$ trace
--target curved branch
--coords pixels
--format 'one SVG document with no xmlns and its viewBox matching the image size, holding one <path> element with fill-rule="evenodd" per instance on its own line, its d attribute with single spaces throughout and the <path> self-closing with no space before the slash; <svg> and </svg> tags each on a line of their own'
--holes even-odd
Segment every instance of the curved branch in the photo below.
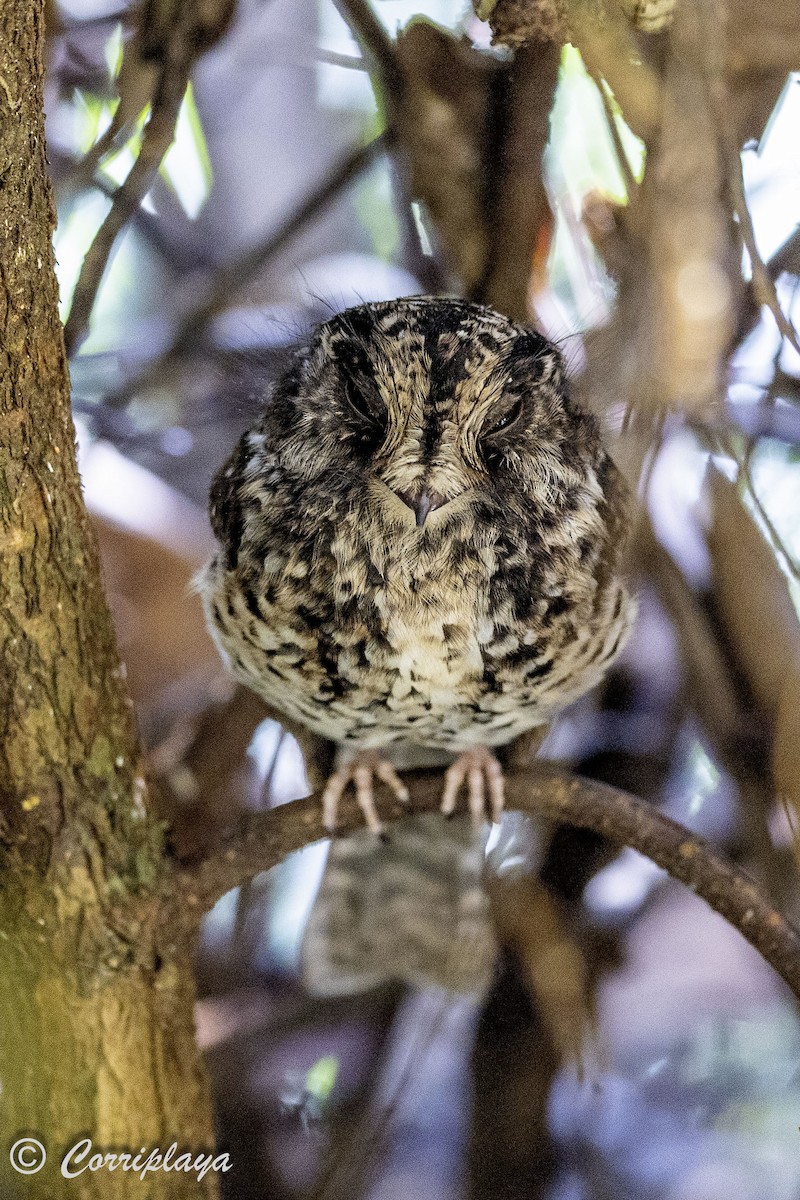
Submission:
<svg viewBox="0 0 800 1200">
<path fill-rule="evenodd" d="M 68 353 L 74 353 L 86 336 L 93 306 L 113 248 L 118 236 L 146 196 L 162 161 L 174 138 L 176 123 L 188 82 L 191 56 L 181 43 L 180 56 L 170 55 L 165 62 L 152 104 L 150 116 L 144 129 L 139 154 L 127 177 L 115 194 L 111 206 L 86 255 L 76 284 L 64 333 Z"/>
<path fill-rule="evenodd" d="M 626 845 L 642 853 L 701 897 L 745 937 L 800 998 L 800 933 L 775 909 L 761 889 L 747 874 L 718 855 L 709 842 L 629 794 L 609 786 L 572 775 L 567 771 L 543 767 L 535 773 L 513 772 L 506 776 L 507 807 L 596 832 L 618 845 Z M 320 799 L 317 794 L 264 813 L 254 814 L 216 854 L 196 866 L 179 870 L 181 900 L 195 913 L 203 912 L 228 890 L 281 861 L 289 853 L 323 837 Z M 435 811 L 440 803 L 441 777 L 435 772 L 406 775 L 413 811 Z M 363 827 L 363 818 L 351 794 L 342 798 L 339 816 L 340 833 L 349 834 Z"/>
</svg>

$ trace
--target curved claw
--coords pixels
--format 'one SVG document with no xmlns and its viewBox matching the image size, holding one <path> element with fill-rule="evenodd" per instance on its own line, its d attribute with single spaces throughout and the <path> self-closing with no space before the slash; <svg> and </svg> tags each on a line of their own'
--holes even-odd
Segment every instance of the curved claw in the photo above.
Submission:
<svg viewBox="0 0 800 1200">
<path fill-rule="evenodd" d="M 398 799 L 405 804 L 409 802 L 409 792 L 392 766 L 378 751 L 366 751 L 357 753 L 329 777 L 322 795 L 323 822 L 326 832 L 335 833 L 338 802 L 348 784 L 352 783 L 358 804 L 364 816 L 367 827 L 378 836 L 384 837 L 384 830 L 376 809 L 374 794 L 374 778 L 387 785 Z"/>
<path fill-rule="evenodd" d="M 502 766 L 487 747 L 477 747 L 463 753 L 446 771 L 441 810 L 447 817 L 454 813 L 460 788 L 466 781 L 468 805 L 474 825 L 479 826 L 486 817 L 486 791 L 488 790 L 492 821 L 500 821 L 504 806 L 504 780 Z"/>
</svg>

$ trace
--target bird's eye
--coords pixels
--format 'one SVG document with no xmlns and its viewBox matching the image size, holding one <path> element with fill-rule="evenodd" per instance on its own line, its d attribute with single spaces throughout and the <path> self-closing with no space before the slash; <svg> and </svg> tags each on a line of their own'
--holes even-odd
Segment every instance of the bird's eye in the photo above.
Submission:
<svg viewBox="0 0 800 1200">
<path fill-rule="evenodd" d="M 344 382 L 344 393 L 348 404 L 352 411 L 363 420 L 371 424 L 377 424 L 380 420 L 380 414 L 378 406 L 352 378 L 346 378 Z"/>
<path fill-rule="evenodd" d="M 522 414 L 523 408 L 523 401 L 522 397 L 517 397 L 483 432 L 484 438 L 491 438 L 510 429 L 519 419 Z"/>
<path fill-rule="evenodd" d="M 345 378 L 344 383 L 344 393 L 349 408 L 358 421 L 357 438 L 363 443 L 367 443 L 374 447 L 384 438 L 386 430 L 386 413 L 383 405 L 378 398 L 372 396 L 359 386 L 358 382 L 352 378 Z"/>
</svg>

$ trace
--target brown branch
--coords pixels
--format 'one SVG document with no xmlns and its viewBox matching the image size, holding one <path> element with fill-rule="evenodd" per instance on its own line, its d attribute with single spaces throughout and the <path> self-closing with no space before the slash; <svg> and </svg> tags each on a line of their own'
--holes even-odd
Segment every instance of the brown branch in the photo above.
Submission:
<svg viewBox="0 0 800 1200">
<path fill-rule="evenodd" d="M 510 773 L 506 778 L 508 808 L 547 817 L 556 822 L 594 831 L 616 844 L 629 846 L 646 856 L 701 897 L 745 937 L 800 998 L 800 933 L 772 906 L 760 887 L 744 872 L 718 855 L 710 843 L 631 795 L 600 783 L 579 778 L 566 771 L 543 768 L 534 773 Z M 228 890 L 281 861 L 288 854 L 324 836 L 318 794 L 263 814 L 254 814 L 216 854 L 193 869 L 182 870 L 180 892 L 184 905 L 199 915 Z M 441 777 L 433 772 L 408 775 L 414 811 L 436 811 L 440 802 Z M 342 801 L 339 817 L 340 833 L 349 835 L 363 826 L 363 817 L 349 793 Z"/>
<path fill-rule="evenodd" d="M 742 171 L 741 155 L 736 145 L 732 142 L 730 130 L 725 127 L 724 106 L 728 92 L 724 88 L 720 97 L 716 96 L 718 85 L 711 89 L 715 102 L 714 106 L 720 123 L 722 147 L 728 170 L 728 181 L 734 207 L 738 219 L 740 236 L 750 258 L 753 288 L 757 302 L 769 308 L 783 337 L 787 339 L 795 350 L 800 354 L 800 342 L 797 331 L 780 306 L 775 281 L 758 249 L 752 218 L 747 204 Z"/>
<path fill-rule="evenodd" d="M 594 69 L 590 69 L 589 73 L 597 89 L 603 106 L 606 123 L 615 152 L 626 193 L 629 202 L 635 198 L 639 186 L 633 174 L 618 126 L 616 114 L 613 108 L 607 87 L 602 77 Z"/>
<path fill-rule="evenodd" d="M 186 270 L 185 253 L 168 238 L 157 215 L 140 206 L 131 214 L 131 223 L 163 260 L 176 270 Z M 53 183 L 59 203 L 74 185 L 70 169 L 83 163 L 83 158 L 77 164 L 73 158 L 67 158 L 57 150 L 49 149 L 49 160 Z M 93 178 L 86 180 L 86 187 L 90 186 L 102 194 L 106 199 L 113 201 L 119 190 L 118 186 L 102 173 L 98 173 Z"/>
<path fill-rule="evenodd" d="M 160 836 L 143 809 L 142 760 L 129 696 L 120 667 L 112 619 L 104 597 L 96 536 L 85 508 L 77 466 L 51 238 L 55 211 L 48 179 L 43 111 L 42 4 L 5 0 L 0 6 L 0 143 L 3 231 L 0 241 L 0 306 L 3 350 L 0 359 L 0 522 L 3 563 L 0 575 L 0 804 L 3 815 L 5 896 L 16 894 L 21 907 L 50 871 L 54 881 L 68 861 L 80 875 L 80 838 L 99 843 L 106 879 L 115 876 L 124 889 L 135 885 L 138 863 L 155 868 Z"/>
<path fill-rule="evenodd" d="M 123 121 L 118 108 L 113 117 L 111 123 L 108 127 L 80 158 L 72 162 L 68 170 L 58 179 L 59 197 L 70 196 L 91 186 L 97 186 L 96 172 L 101 161 L 114 149 L 117 142 L 124 144 L 124 139 L 130 137 L 133 120 Z M 120 190 L 108 185 L 110 191 L 116 192 Z"/>
<path fill-rule="evenodd" d="M 489 898 L 495 935 L 501 944 L 516 954 L 547 1035 L 562 1062 L 575 1064 L 582 1074 L 594 1034 L 588 963 L 559 903 L 544 884 L 535 878 L 515 872 L 505 875 L 488 874 L 485 883 Z"/>
<path fill-rule="evenodd" d="M 755 233 L 746 198 L 740 149 L 730 115 L 732 105 L 721 54 L 717 52 L 707 55 L 707 83 L 710 102 L 716 124 L 721 154 L 732 204 L 737 217 L 741 240 L 748 253 L 751 264 L 753 291 L 757 302 L 769 308 L 783 337 L 800 353 L 800 342 L 797 331 L 780 306 L 775 282 L 758 249 Z M 725 30 L 726 10 L 717 0 L 704 0 L 701 9 L 705 27 L 705 39 L 709 48 L 720 42 L 720 30 Z"/>
<path fill-rule="evenodd" d="M 159 166 L 173 139 L 178 115 L 186 90 L 193 57 L 193 43 L 189 36 L 192 19 L 191 5 L 186 5 L 169 39 L 158 83 L 152 100 L 150 116 L 143 132 L 140 152 L 126 179 L 116 193 L 110 209 L 98 231 L 84 260 L 75 289 L 65 330 L 65 340 L 68 353 L 74 353 L 86 336 L 93 306 L 114 244 L 120 232 L 147 195 Z"/>
<path fill-rule="evenodd" d="M 149 756 L 148 768 L 158 785 L 160 817 L 169 823 L 171 844 L 181 859 L 199 858 L 214 844 L 242 802 L 243 782 L 252 763 L 246 753 L 258 724 L 272 714 L 258 697 L 248 689 L 236 686 L 229 695 L 210 705 L 193 718 L 186 716 Z"/>
<path fill-rule="evenodd" d="M 139 373 L 105 399 L 107 405 L 123 406 L 139 391 L 157 382 L 168 365 L 197 343 L 200 335 L 214 317 L 224 310 L 263 266 L 289 243 L 298 233 L 348 186 L 355 181 L 392 142 L 392 135 L 387 130 L 370 142 L 352 151 L 335 167 L 331 173 L 290 215 L 280 227 L 232 262 L 216 272 L 204 299 L 185 314 L 174 337 L 168 346 Z"/>
<path fill-rule="evenodd" d="M 534 42 L 518 51 L 507 75 L 500 127 L 492 131 L 500 146 L 498 160 L 487 168 L 492 171 L 491 196 L 484 215 L 488 246 L 488 258 L 484 278 L 479 285 L 477 297 L 512 318 L 524 322 L 530 320 L 529 294 L 538 238 L 547 228 L 552 219 L 548 197 L 542 178 L 542 159 L 549 135 L 550 119 L 559 73 L 560 47 L 548 42 Z"/>
<path fill-rule="evenodd" d="M 404 73 L 393 42 L 366 0 L 334 0 L 335 6 L 362 49 L 365 56 L 372 65 L 382 90 L 387 98 L 397 99 L 404 87 Z"/>
<path fill-rule="evenodd" d="M 738 760 L 742 753 L 751 718 L 738 691 L 728 663 L 722 651 L 718 634 L 705 610 L 676 563 L 658 540 L 647 517 L 642 514 L 637 529 L 635 543 L 637 565 L 653 583 L 677 631 L 690 696 L 717 753 L 727 769 L 737 774 L 731 759 Z M 749 744 L 750 758 L 754 750 Z"/>
</svg>

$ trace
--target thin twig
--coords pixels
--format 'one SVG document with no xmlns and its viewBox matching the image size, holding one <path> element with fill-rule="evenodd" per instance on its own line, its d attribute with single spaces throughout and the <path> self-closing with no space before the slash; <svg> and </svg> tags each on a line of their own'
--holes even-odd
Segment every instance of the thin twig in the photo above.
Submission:
<svg viewBox="0 0 800 1200">
<path fill-rule="evenodd" d="M 726 157 L 730 157 L 729 175 L 730 185 L 735 211 L 738 218 L 741 237 L 750 259 L 753 285 L 757 301 L 770 309 L 782 336 L 788 340 L 796 352 L 800 354 L 800 340 L 796 329 L 782 309 L 778 298 L 776 285 L 758 249 L 755 233 L 750 212 L 747 205 L 743 179 L 741 156 L 734 146 L 735 160 L 726 153 Z"/>
<path fill-rule="evenodd" d="M 92 186 L 99 186 L 97 173 L 101 162 L 110 152 L 130 138 L 134 122 L 133 117 L 125 122 L 119 114 L 119 105 L 110 124 L 107 128 L 80 158 L 75 160 L 58 181 L 59 194 L 62 198 L 66 196 L 71 196 Z M 115 189 L 114 194 L 122 190 Z"/>
<path fill-rule="evenodd" d="M 395 98 L 399 96 L 404 87 L 404 73 L 396 52 L 394 44 L 381 23 L 366 0 L 334 0 L 335 6 L 355 37 L 366 57 L 372 64 L 384 92 Z"/>
<path fill-rule="evenodd" d="M 187 22 L 185 16 L 172 32 L 159 79 L 152 101 L 149 119 L 143 131 L 139 155 L 124 182 L 116 193 L 108 214 L 100 227 L 84 260 L 75 289 L 65 330 L 65 339 L 68 352 L 73 353 L 86 336 L 93 306 L 114 244 L 119 234 L 147 194 L 162 160 L 172 141 L 179 112 L 186 90 L 191 62 L 191 42 L 184 28 Z"/>
<path fill-rule="evenodd" d="M 773 550 L 782 558 L 791 574 L 800 582 L 800 566 L 781 536 L 755 488 L 751 474 L 749 458 L 738 453 L 728 433 L 721 431 L 715 436 L 711 435 L 708 439 L 713 449 L 721 450 L 735 462 L 771 542 Z"/>
<path fill-rule="evenodd" d="M 364 58 L 360 56 L 346 54 L 325 48 L 317 48 L 315 55 L 316 60 L 323 63 L 361 72 L 367 72 L 368 68 Z"/>
<path fill-rule="evenodd" d="M 365 145 L 352 151 L 336 166 L 328 177 L 303 201 L 279 228 L 231 263 L 217 271 L 204 299 L 185 314 L 173 339 L 163 352 L 150 362 L 142 371 L 105 399 L 104 404 L 120 406 L 126 403 L 139 391 L 151 386 L 158 381 L 169 364 L 197 343 L 200 336 L 211 320 L 225 309 L 266 263 L 279 252 L 314 218 L 348 186 L 355 181 L 392 142 L 392 135 L 386 131 Z"/>
<path fill-rule="evenodd" d="M 600 95 L 609 132 L 615 151 L 626 192 L 629 201 L 636 195 L 639 186 L 633 174 L 627 154 L 623 145 L 615 113 L 612 106 L 605 80 L 596 70 L 590 69 L 589 73 L 597 88 Z"/>
<path fill-rule="evenodd" d="M 723 859 L 706 840 L 627 793 L 597 782 L 581 779 L 565 771 L 542 768 L 538 771 L 509 773 L 506 778 L 507 808 L 546 816 L 555 822 L 592 830 L 616 844 L 631 846 L 690 888 L 739 931 L 787 983 L 795 995 L 800 999 L 800 934 L 772 905 L 760 887 L 742 870 Z M 249 877 L 282 861 L 287 854 L 323 837 L 319 794 L 251 816 L 244 827 L 212 856 L 194 868 L 180 871 L 177 904 L 201 914 L 226 892 Z M 440 803 L 441 777 L 435 773 L 407 774 L 414 811 L 436 811 Z M 340 833 L 349 834 L 363 826 L 363 817 L 350 794 L 342 798 L 339 816 Z"/>
<path fill-rule="evenodd" d="M 733 207 L 738 219 L 740 236 L 750 258 L 753 288 L 757 302 L 768 307 L 772 313 L 780 332 L 800 355 L 800 342 L 797 331 L 780 306 L 775 282 L 759 251 L 750 212 L 747 204 L 740 147 L 736 141 L 730 117 L 732 106 L 726 82 L 722 39 L 727 15 L 725 8 L 718 0 L 704 0 L 699 11 L 704 18 L 707 55 L 706 68 L 706 80 L 711 107 L 717 128 L 726 180 Z"/>
<path fill-rule="evenodd" d="M 741 471 L 748 491 L 773 544 L 773 548 L 782 556 L 789 570 L 796 580 L 800 581 L 800 565 L 784 541 L 771 518 L 754 485 L 748 459 L 735 457 Z"/>
</svg>

